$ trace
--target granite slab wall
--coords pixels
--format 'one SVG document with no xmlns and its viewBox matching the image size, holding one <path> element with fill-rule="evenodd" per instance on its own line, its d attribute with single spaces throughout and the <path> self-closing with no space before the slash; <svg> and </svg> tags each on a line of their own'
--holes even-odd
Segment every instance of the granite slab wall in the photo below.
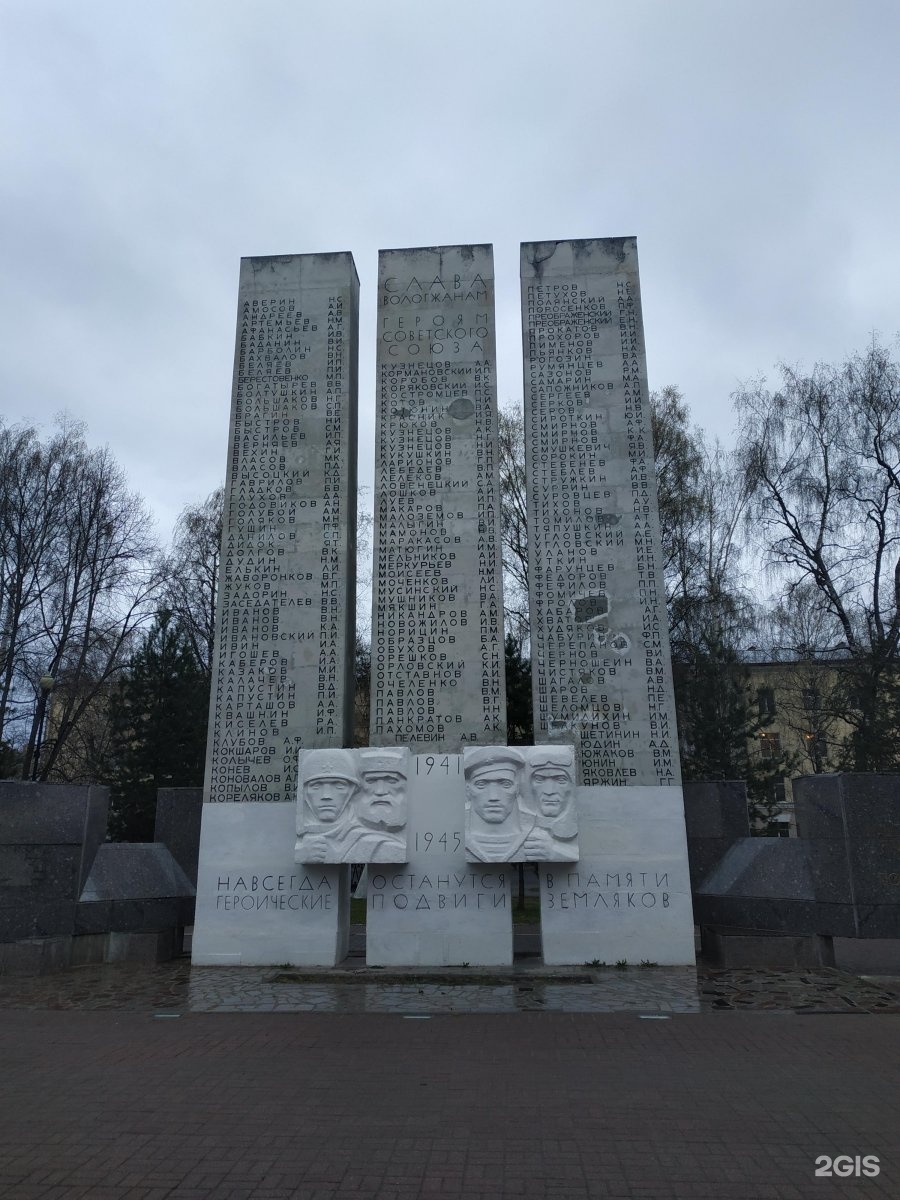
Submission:
<svg viewBox="0 0 900 1200">
<path fill-rule="evenodd" d="M 115 933 L 144 933 L 180 930 L 193 923 L 195 890 L 193 884 L 165 846 L 158 843 L 108 843 L 100 847 L 76 908 L 75 929 L 76 934 Z"/>
<path fill-rule="evenodd" d="M 0 942 L 73 934 L 75 926 L 75 911 L 78 898 L 106 832 L 109 797 L 108 788 L 9 781 L 0 782 Z"/>
<path fill-rule="evenodd" d="M 196 886 L 198 867 L 203 791 L 202 787 L 158 789 L 154 835 L 154 841 L 165 845 L 193 885 Z"/>
<path fill-rule="evenodd" d="M 731 845 L 741 838 L 748 838 L 750 834 L 746 783 L 742 781 L 694 781 L 684 783 L 683 789 L 688 851 L 692 889 L 696 889 L 722 858 Z"/>
<path fill-rule="evenodd" d="M 809 845 L 797 839 L 750 837 L 735 841 L 712 871 L 694 891 L 693 901 L 695 918 L 698 924 L 802 935 L 824 934 L 849 936 L 854 928 L 852 907 L 847 899 L 839 900 L 840 891 L 832 887 L 833 900 L 823 903 L 818 897 Z"/>
<path fill-rule="evenodd" d="M 799 838 L 808 844 L 817 898 L 820 902 L 852 906 L 854 928 L 845 935 L 866 938 L 900 938 L 900 775 L 873 773 L 807 776 L 794 781 L 793 790 Z"/>
<path fill-rule="evenodd" d="M 839 774 L 802 777 L 792 781 L 799 837 L 795 839 L 740 838 L 694 890 L 694 913 L 699 924 L 842 938 L 873 939 L 900 938 L 900 776 L 871 774 Z"/>
</svg>

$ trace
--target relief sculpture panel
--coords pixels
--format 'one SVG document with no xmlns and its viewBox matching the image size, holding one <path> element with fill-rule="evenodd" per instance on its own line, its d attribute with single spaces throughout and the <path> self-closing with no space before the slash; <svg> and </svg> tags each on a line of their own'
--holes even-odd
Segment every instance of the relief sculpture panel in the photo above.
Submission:
<svg viewBox="0 0 900 1200">
<path fill-rule="evenodd" d="M 401 863 L 407 861 L 407 801 L 408 751 L 404 748 L 387 748 L 378 750 L 313 750 L 300 752 L 296 829 L 295 861 L 299 863 Z"/>
<path fill-rule="evenodd" d="M 466 749 L 463 756 L 466 798 L 465 845 L 467 860 L 471 862 L 574 861 L 578 859 L 574 750 L 572 746 L 492 747 Z"/>
</svg>

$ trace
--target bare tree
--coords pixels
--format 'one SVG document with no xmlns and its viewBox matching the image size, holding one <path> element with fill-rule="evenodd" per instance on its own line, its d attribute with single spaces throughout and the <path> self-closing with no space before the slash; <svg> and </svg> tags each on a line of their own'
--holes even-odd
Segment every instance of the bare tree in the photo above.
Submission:
<svg viewBox="0 0 900 1200">
<path fill-rule="evenodd" d="M 900 637 L 900 366 L 875 338 L 868 350 L 837 366 L 818 364 L 808 373 L 782 365 L 780 390 L 771 393 L 762 380 L 742 389 L 736 398 L 741 419 L 739 453 L 754 497 L 749 519 L 778 583 L 782 604 L 795 608 L 799 594 L 813 592 L 825 617 L 826 643 L 811 648 L 816 657 L 831 656 L 843 675 L 843 716 L 854 729 L 846 744 L 846 764 L 858 770 L 890 769 L 900 765 L 898 738 L 898 641 Z"/>
<path fill-rule="evenodd" d="M 742 519 L 749 501 L 749 490 L 736 457 L 716 442 L 709 445 L 701 429 L 689 425 L 689 411 L 678 388 L 670 386 L 651 394 L 651 413 L 656 466 L 662 548 L 670 632 L 675 657 L 709 634 L 711 624 L 716 627 L 715 641 L 724 639 L 737 650 L 745 642 L 754 618 L 744 581 L 743 548 L 740 537 Z"/>
<path fill-rule="evenodd" d="M 0 601 L 2 605 L 2 644 L 0 648 L 0 736 L 23 747 L 22 777 L 54 775 L 68 743 L 89 710 L 95 718 L 98 701 L 126 660 L 132 631 L 151 613 L 158 579 L 149 517 L 140 498 L 127 490 L 123 474 L 107 449 L 88 450 L 82 426 L 65 420 L 43 441 L 35 427 L 0 427 Z M 40 763 L 35 758 L 51 687 L 53 691 L 52 713 Z"/>
<path fill-rule="evenodd" d="M 52 734 L 41 760 L 39 778 L 50 777 L 72 731 L 104 694 L 127 660 L 134 631 L 154 614 L 161 580 L 151 518 L 141 498 L 128 490 L 124 474 L 107 448 L 91 450 L 69 431 L 66 441 L 70 464 L 67 482 L 65 511 L 51 560 L 47 584 L 41 591 L 38 604 L 41 633 L 30 668 L 33 684 L 44 674 L 56 680 Z M 26 746 L 23 776 L 28 777 L 38 732 L 33 727 Z"/>
<path fill-rule="evenodd" d="M 176 524 L 171 552 L 165 562 L 165 607 L 171 611 L 188 640 L 197 663 L 207 676 L 211 678 L 221 548 L 224 502 L 224 488 L 220 486 L 199 503 L 185 507 Z"/>
<path fill-rule="evenodd" d="M 529 627 L 528 590 L 529 586 L 527 509 L 524 422 L 521 407 L 510 402 L 498 409 L 498 422 L 501 532 L 504 585 L 504 607 L 507 632 L 512 634 L 520 649 L 527 640 Z"/>
<path fill-rule="evenodd" d="M 44 659 L 42 604 L 47 593 L 55 584 L 60 541 L 64 538 L 65 513 L 73 466 L 64 434 L 58 431 L 44 444 L 33 427 L 0 427 L 0 603 L 2 607 L 0 634 L 0 740 L 16 739 L 24 716 L 35 708 L 35 697 L 30 684 L 36 666 Z"/>
<path fill-rule="evenodd" d="M 682 599 L 691 594 L 703 558 L 701 529 L 704 515 L 704 499 L 702 481 L 705 448 L 701 432 L 690 425 L 688 408 L 679 389 L 669 385 L 651 395 L 651 420 L 657 482 L 658 504 L 667 599 L 670 615 Z"/>
</svg>

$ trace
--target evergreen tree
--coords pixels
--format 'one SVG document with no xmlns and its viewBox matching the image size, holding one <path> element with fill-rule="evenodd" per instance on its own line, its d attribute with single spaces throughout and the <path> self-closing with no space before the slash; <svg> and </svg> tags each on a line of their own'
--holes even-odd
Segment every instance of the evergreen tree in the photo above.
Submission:
<svg viewBox="0 0 900 1200">
<path fill-rule="evenodd" d="M 734 640 L 725 631 L 710 625 L 673 659 L 673 669 L 682 771 L 685 780 L 746 780 L 748 792 L 748 807 L 758 829 L 765 829 L 784 806 L 783 779 L 797 771 L 797 757 L 780 751 L 765 759 L 750 753 L 750 746 L 773 720 L 759 712 L 750 689 L 750 676 Z"/>
<path fill-rule="evenodd" d="M 507 633 L 505 641 L 505 661 L 508 740 L 510 745 L 533 745 L 532 673 L 530 660 L 523 655 L 522 642 L 511 633 Z"/>
<path fill-rule="evenodd" d="M 112 703 L 112 719 L 116 751 L 116 763 L 111 797 L 110 830 L 114 840 L 152 841 L 157 789 L 162 787 L 203 785 L 210 680 L 195 656 L 189 637 L 169 610 L 160 611 L 141 648 L 132 656 L 126 678 Z"/>
</svg>

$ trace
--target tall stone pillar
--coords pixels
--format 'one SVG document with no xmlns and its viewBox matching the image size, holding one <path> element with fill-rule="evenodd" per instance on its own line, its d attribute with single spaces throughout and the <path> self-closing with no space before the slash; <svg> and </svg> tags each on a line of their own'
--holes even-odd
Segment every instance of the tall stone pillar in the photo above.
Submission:
<svg viewBox="0 0 900 1200">
<path fill-rule="evenodd" d="M 579 862 L 568 866 L 545 862 L 540 869 L 543 956 L 546 963 L 609 962 L 687 964 L 694 962 L 693 918 L 669 650 L 636 246 L 634 238 L 524 243 L 521 260 L 525 378 L 525 423 L 529 518 L 529 569 L 535 741 L 575 743 L 582 785 L 577 789 Z"/>
<path fill-rule="evenodd" d="M 358 279 L 350 253 L 244 258 L 241 263 L 236 350 L 229 441 L 215 659 L 211 700 L 205 799 L 209 801 L 294 801 L 298 749 L 346 745 L 352 725 L 355 618 L 355 555 Z"/>
<path fill-rule="evenodd" d="M 635 238 L 525 243 L 521 248 L 527 476 L 529 489 L 529 566 L 535 742 L 575 741 L 584 785 L 679 785 L 680 778 Z"/>
<path fill-rule="evenodd" d="M 458 752 L 466 745 L 504 743 L 506 726 L 496 395 L 493 255 L 488 244 L 385 251 L 380 252 L 377 324 L 377 406 L 371 718 L 372 745 L 408 744 L 415 753 Z"/>
<path fill-rule="evenodd" d="M 350 253 L 244 258 L 241 267 L 215 654 L 199 863 L 193 957 L 194 963 L 334 963 L 347 952 L 349 868 L 328 866 L 300 868 L 293 861 L 298 750 L 346 746 L 351 738 L 354 691 L 358 278 Z M 273 801 L 259 810 L 216 802 Z"/>
</svg>

